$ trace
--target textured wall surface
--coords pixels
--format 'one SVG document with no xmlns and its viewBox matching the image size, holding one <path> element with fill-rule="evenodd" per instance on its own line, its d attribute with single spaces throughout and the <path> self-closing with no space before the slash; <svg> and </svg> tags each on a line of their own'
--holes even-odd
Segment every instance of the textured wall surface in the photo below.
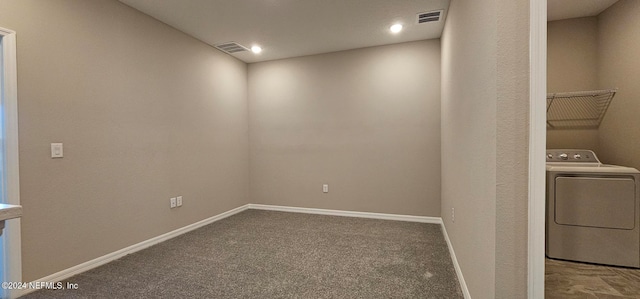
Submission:
<svg viewBox="0 0 640 299">
<path fill-rule="evenodd" d="M 474 1 L 452 0 L 442 40 L 442 217 L 472 298 L 525 298 L 527 290 L 527 228 L 529 76 L 529 1 Z M 451 209 L 455 209 L 455 223 L 451 216 Z"/>
<path fill-rule="evenodd" d="M 548 22 L 547 39 L 547 89 L 549 93 L 593 90 L 598 89 L 598 17 L 586 17 Z M 587 129 L 585 130 L 547 130 L 547 148 L 553 149 L 570 148 L 590 149 L 599 153 L 598 140 L 598 130 Z"/>
<path fill-rule="evenodd" d="M 17 31 L 21 202 L 25 208 L 22 223 L 23 281 L 31 281 L 248 203 L 248 133 L 246 83 L 247 65 L 116 1 L 22 1 L 0 0 L 0 26 Z M 64 142 L 64 159 L 50 159 L 51 142 Z M 184 205 L 178 209 L 169 210 L 169 197 L 184 195 Z"/>
<path fill-rule="evenodd" d="M 597 56 L 598 44 L 597 40 L 598 24 L 598 17 L 586 17 L 548 22 L 547 39 L 548 56 L 547 61 L 547 89 L 549 93 L 591 90 L 597 88 Z"/>
<path fill-rule="evenodd" d="M 530 82 L 529 69 L 530 46 L 529 41 L 529 28 L 530 5 L 529 0 L 498 0 L 497 77 L 497 99 L 496 112 L 497 116 L 496 161 L 496 279 L 496 298 L 525 298 L 527 293 L 528 257 L 528 247 L 529 145 L 529 90 Z"/>
<path fill-rule="evenodd" d="M 422 41 L 251 64 L 249 70 L 250 141 L 251 151 L 251 198 L 256 203 L 318 208 L 431 216 L 440 216 L 440 40 Z M 329 184 L 329 193 L 322 193 L 322 184 Z"/>
<path fill-rule="evenodd" d="M 640 169 L 640 88 L 639 80 L 640 76 L 640 60 L 638 55 L 640 48 L 640 1 L 630 0 L 621 0 L 599 15 L 598 54 L 599 88 L 619 88 L 618 92 L 612 102 L 599 130 L 599 157 L 606 163 L 629 166 Z"/>
<path fill-rule="evenodd" d="M 495 272 L 496 170 L 496 76 L 497 66 L 496 59 L 497 35 L 495 22 L 485 22 L 496 19 L 496 1 L 475 1 L 453 0 L 450 5 L 442 40 L 442 217 L 448 234 L 450 238 L 472 298 L 495 298 Z M 451 209 L 455 209 L 455 222 L 452 222 Z"/>
</svg>

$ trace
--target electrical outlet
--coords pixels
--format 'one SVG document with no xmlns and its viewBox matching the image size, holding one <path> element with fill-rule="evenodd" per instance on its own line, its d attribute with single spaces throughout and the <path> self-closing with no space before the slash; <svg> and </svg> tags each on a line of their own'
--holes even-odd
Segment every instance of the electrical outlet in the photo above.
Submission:
<svg viewBox="0 0 640 299">
<path fill-rule="evenodd" d="M 452 222 L 455 222 L 455 209 L 453 208 L 451 208 L 451 216 Z"/>
<path fill-rule="evenodd" d="M 178 207 L 182 206 L 183 201 L 183 197 L 182 196 L 178 196 L 177 199 L 177 205 Z"/>
<path fill-rule="evenodd" d="M 174 197 L 175 198 L 170 198 L 170 208 L 176 208 L 176 201 L 178 200 Z"/>
<path fill-rule="evenodd" d="M 323 193 L 327 193 L 329 192 L 329 188 L 328 184 L 323 184 L 322 191 L 323 189 Z"/>
<path fill-rule="evenodd" d="M 63 158 L 63 143 L 51 143 L 51 158 Z"/>
</svg>

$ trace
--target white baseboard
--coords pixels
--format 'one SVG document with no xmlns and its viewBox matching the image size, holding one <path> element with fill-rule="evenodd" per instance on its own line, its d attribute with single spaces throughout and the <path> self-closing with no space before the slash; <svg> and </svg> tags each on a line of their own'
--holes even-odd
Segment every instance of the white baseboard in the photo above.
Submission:
<svg viewBox="0 0 640 299">
<path fill-rule="evenodd" d="M 389 220 L 414 222 L 427 223 L 441 224 L 443 220 L 439 217 L 417 216 L 410 215 L 388 214 L 380 213 L 362 212 L 338 210 L 294 207 L 257 204 L 249 204 L 249 209 L 267 210 L 274 211 L 290 212 L 325 215 L 338 216 L 365 218 Z"/>
<path fill-rule="evenodd" d="M 118 259 L 126 255 L 142 250 L 159 243 L 168 240 L 204 226 L 233 215 L 249 209 L 249 205 L 247 204 L 208 218 L 161 235 L 141 242 L 105 255 L 50 275 L 36 280 L 33 282 L 57 282 L 105 264 Z M 11 297 L 19 297 L 35 291 L 35 289 L 24 289 L 12 294 Z"/>
<path fill-rule="evenodd" d="M 462 292 L 465 299 L 471 299 L 471 297 L 465 281 L 460 267 L 455 254 L 453 247 L 446 231 L 446 229 L 444 223 L 441 223 L 443 234 L 449 249 L 450 255 L 457 275 Z"/>
</svg>

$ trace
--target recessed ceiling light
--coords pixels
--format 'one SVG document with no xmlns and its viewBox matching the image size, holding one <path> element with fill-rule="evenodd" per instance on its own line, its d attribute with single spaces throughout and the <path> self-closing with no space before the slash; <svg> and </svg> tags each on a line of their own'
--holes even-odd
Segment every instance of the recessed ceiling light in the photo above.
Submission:
<svg viewBox="0 0 640 299">
<path fill-rule="evenodd" d="M 397 33 L 401 31 L 403 28 L 404 27 L 400 24 L 395 24 L 390 27 L 390 31 L 393 33 Z"/>
<path fill-rule="evenodd" d="M 259 46 L 252 46 L 251 48 L 252 52 L 257 53 L 255 54 L 259 54 L 262 50 L 263 49 Z"/>
</svg>

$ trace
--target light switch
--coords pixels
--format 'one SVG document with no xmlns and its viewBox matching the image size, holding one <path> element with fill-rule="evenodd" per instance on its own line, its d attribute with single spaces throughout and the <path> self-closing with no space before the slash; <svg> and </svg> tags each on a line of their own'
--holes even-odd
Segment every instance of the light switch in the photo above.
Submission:
<svg viewBox="0 0 640 299">
<path fill-rule="evenodd" d="M 63 144 L 61 143 L 51 143 L 51 158 L 62 158 L 63 156 Z"/>
<path fill-rule="evenodd" d="M 329 188 L 328 184 L 323 184 L 323 188 L 321 189 L 323 189 L 323 193 L 327 193 L 329 192 Z"/>
</svg>

